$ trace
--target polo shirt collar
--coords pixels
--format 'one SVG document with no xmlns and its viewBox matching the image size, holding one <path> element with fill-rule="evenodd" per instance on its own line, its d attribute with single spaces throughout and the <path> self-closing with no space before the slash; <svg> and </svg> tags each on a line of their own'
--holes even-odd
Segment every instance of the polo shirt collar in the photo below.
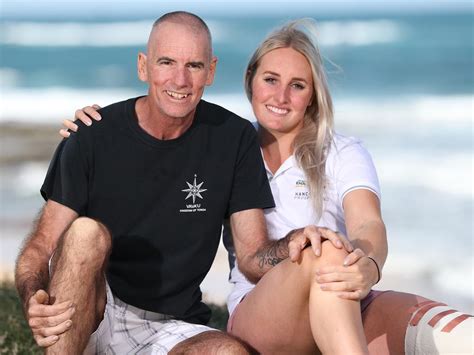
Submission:
<svg viewBox="0 0 474 355">
<path fill-rule="evenodd" d="M 267 174 L 267 176 L 274 178 L 275 178 L 282 174 L 286 171 L 297 166 L 296 159 L 295 161 L 294 155 L 289 156 L 278 169 L 274 175 L 268 167 L 263 154 L 263 150 L 260 148 L 261 153 L 264 164 Z"/>
</svg>

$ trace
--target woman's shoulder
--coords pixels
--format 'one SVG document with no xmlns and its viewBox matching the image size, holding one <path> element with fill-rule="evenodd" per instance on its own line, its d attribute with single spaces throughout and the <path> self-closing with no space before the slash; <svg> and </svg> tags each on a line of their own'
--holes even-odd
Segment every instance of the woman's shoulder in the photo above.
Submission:
<svg viewBox="0 0 474 355">
<path fill-rule="evenodd" d="M 358 164 L 367 161 L 371 161 L 371 157 L 369 152 L 364 146 L 362 140 L 353 136 L 346 136 L 338 133 L 334 133 L 332 141 L 327 157 L 327 163 L 328 167 L 332 167 Z"/>
<path fill-rule="evenodd" d="M 362 144 L 362 140 L 356 137 L 352 136 L 348 136 L 335 132 L 333 136 L 329 151 L 329 155 L 334 154 L 339 154 L 345 150 L 363 148 Z"/>
</svg>

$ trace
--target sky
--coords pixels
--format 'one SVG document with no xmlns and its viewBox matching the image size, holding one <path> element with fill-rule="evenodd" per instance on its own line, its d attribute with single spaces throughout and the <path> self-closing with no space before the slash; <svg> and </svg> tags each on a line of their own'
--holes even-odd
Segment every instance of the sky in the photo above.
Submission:
<svg viewBox="0 0 474 355">
<path fill-rule="evenodd" d="M 320 8 L 322 12 L 330 13 L 379 12 L 414 12 L 437 11 L 473 11 L 472 1 L 462 0 L 335 0 L 330 1 L 324 0 L 241 0 L 237 1 L 217 0 L 176 0 L 172 1 L 144 0 L 127 1 L 117 0 L 38 0 L 34 1 L 28 0 L 2 0 L 0 4 L 0 15 L 2 19 L 15 18 L 25 18 L 43 16 L 49 18 L 53 18 L 57 16 L 68 16 L 75 17 L 80 16 L 109 15 L 113 17 L 134 13 L 138 16 L 148 14 L 152 11 L 166 12 L 176 10 L 185 10 L 202 14 L 232 14 L 239 15 L 246 14 L 251 15 L 256 13 L 260 16 L 266 14 L 302 12 L 307 8 Z"/>
</svg>

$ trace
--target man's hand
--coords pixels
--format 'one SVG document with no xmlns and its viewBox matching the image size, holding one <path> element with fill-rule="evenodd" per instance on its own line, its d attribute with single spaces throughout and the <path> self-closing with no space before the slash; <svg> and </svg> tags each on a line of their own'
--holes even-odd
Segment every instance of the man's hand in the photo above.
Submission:
<svg viewBox="0 0 474 355">
<path fill-rule="evenodd" d="M 351 253 L 354 249 L 349 240 L 342 235 L 327 228 L 311 225 L 304 228 L 296 229 L 292 231 L 285 237 L 289 239 L 288 246 L 290 259 L 293 263 L 299 260 L 302 250 L 310 243 L 314 253 L 317 257 L 321 255 L 321 244 L 322 240 L 329 240 L 338 249 L 344 248 L 347 252 Z"/>
<path fill-rule="evenodd" d="M 71 327 L 72 323 L 71 318 L 75 311 L 74 305 L 68 301 L 56 304 L 49 305 L 49 296 L 45 290 L 38 290 L 28 301 L 26 314 L 28 322 L 36 342 L 40 347 L 48 347 L 56 343 L 59 339 L 59 335 L 67 331 Z"/>
<path fill-rule="evenodd" d="M 378 270 L 373 260 L 367 257 L 361 249 L 357 248 L 345 258 L 343 265 L 339 266 L 326 266 L 321 268 L 316 271 L 316 281 L 319 283 L 322 290 L 336 292 L 340 298 L 355 300 L 361 300 L 366 297 L 373 285 L 377 283 L 378 279 Z"/>
</svg>

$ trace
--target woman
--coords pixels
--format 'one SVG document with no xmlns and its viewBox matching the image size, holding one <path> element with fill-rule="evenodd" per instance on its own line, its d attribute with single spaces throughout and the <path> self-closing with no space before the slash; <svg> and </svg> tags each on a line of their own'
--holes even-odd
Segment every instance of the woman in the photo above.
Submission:
<svg viewBox="0 0 474 355">
<path fill-rule="evenodd" d="M 380 211 L 380 195 L 376 173 L 369 155 L 356 139 L 341 136 L 334 132 L 332 105 L 319 52 L 311 35 L 313 26 L 308 20 L 292 22 L 268 36 L 255 52 L 248 65 L 245 77 L 245 88 L 258 122 L 258 131 L 262 152 L 277 207 L 265 212 L 270 238 L 278 239 L 294 229 L 311 224 L 338 231 L 350 239 L 356 249 L 349 254 L 327 242 L 323 243 L 320 257 L 309 248 L 305 250 L 297 263 L 286 260 L 274 266 L 255 286 L 246 280 L 235 265 L 230 273 L 234 288 L 228 300 L 230 319 L 227 330 L 263 353 L 313 353 L 319 350 L 327 354 L 370 353 L 462 352 L 469 348 L 469 325 L 473 321 L 447 307 L 419 296 L 394 292 L 375 293 L 369 290 L 379 279 L 387 251 L 385 230 Z M 87 123 L 91 119 L 79 110 L 75 116 Z M 97 117 L 94 108 L 84 108 L 90 116 Z M 65 126 L 74 131 L 78 127 L 67 120 Z M 441 331 L 451 324 L 450 332 Z"/>
<path fill-rule="evenodd" d="M 336 136 L 333 131 L 332 104 L 318 52 L 305 33 L 296 29 L 297 23 L 292 23 L 267 38 L 254 53 L 247 68 L 245 80 L 246 92 L 258 121 L 258 131 L 263 154 L 277 207 L 265 212 L 270 238 L 279 238 L 295 228 L 313 224 L 346 233 L 359 246 L 365 242 L 374 259 L 363 258 L 364 254 L 360 248 L 350 254 L 348 267 L 341 271 L 356 272 L 360 267 L 364 279 L 352 289 L 343 289 L 345 298 L 361 298 L 367 295 L 371 287 L 378 279 L 376 263 L 382 266 L 387 252 L 385 230 L 380 215 L 378 200 L 378 184 L 369 157 L 352 140 Z M 324 267 L 342 267 L 346 254 L 328 244 L 323 246 L 322 257 L 314 259 L 311 251 L 305 253 L 299 266 L 286 260 L 265 275 L 250 293 L 245 292 L 254 287 L 234 267 L 231 280 L 235 285 L 228 302 L 231 319 L 228 331 L 246 340 L 259 351 L 271 353 L 278 351 L 305 353 L 314 352 L 314 342 L 325 353 L 343 353 L 350 349 L 354 353 L 366 353 L 359 303 L 339 296 L 333 292 L 325 292 L 321 287 L 338 288 L 340 283 L 320 284 L 314 282 L 314 272 L 324 273 Z M 364 168 L 360 170 L 340 163 L 334 153 L 337 148 L 348 152 L 353 159 L 357 159 Z M 339 184 L 328 178 L 328 171 L 346 167 L 344 174 L 355 175 Z M 320 281 L 335 274 L 319 274 Z M 349 216 L 344 224 L 343 208 Z M 344 281 L 353 282 L 351 278 L 344 275 Z M 257 330 L 266 329 L 265 336 Z M 330 329 L 337 329 L 343 334 L 338 334 Z M 289 336 L 293 331 L 299 337 Z M 344 199 L 344 207 L 338 200 Z M 334 310 L 340 313 L 334 317 Z"/>
</svg>

